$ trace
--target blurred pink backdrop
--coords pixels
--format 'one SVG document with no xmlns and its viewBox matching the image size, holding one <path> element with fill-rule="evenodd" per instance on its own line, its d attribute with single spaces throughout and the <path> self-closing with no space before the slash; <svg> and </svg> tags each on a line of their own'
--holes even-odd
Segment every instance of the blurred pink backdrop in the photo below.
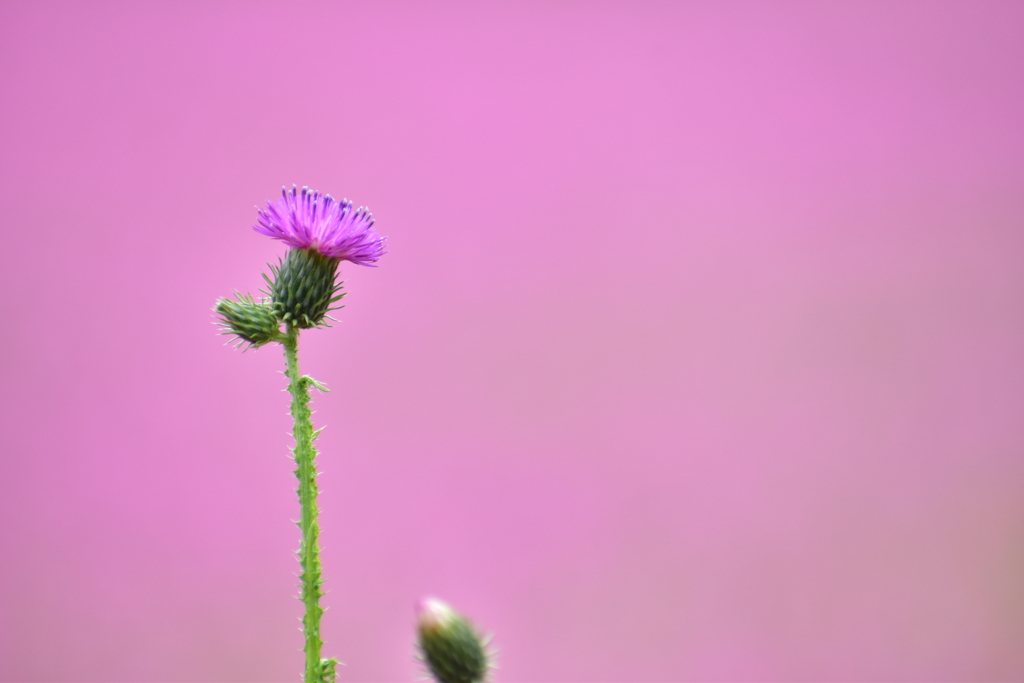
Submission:
<svg viewBox="0 0 1024 683">
<path fill-rule="evenodd" d="M 210 310 L 216 297 L 261 286 L 259 272 L 283 247 L 251 231 L 257 205 L 294 182 L 370 206 L 392 249 L 377 269 L 342 267 L 349 295 L 336 328 L 304 335 L 304 369 L 334 389 L 315 398 L 321 442 L 326 654 L 344 660 L 340 681 L 414 681 L 412 604 L 424 593 L 443 597 L 497 636 L 501 681 L 1007 680 L 1024 678 L 1024 8 L 1017 2 L 397 3 L 13 3 L 0 4 L 0 212 L 3 228 L 0 449 L 0 679 L 7 681 L 298 681 L 301 669 L 294 490 L 280 348 L 237 353 L 215 334 Z"/>
</svg>

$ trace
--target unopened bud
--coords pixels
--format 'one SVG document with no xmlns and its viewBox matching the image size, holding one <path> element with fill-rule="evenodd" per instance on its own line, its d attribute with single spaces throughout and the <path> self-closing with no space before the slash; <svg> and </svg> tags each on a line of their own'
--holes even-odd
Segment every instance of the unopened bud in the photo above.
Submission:
<svg viewBox="0 0 1024 683">
<path fill-rule="evenodd" d="M 237 295 L 237 300 L 219 299 L 214 309 L 221 317 L 219 323 L 225 334 L 238 336 L 239 344 L 247 343 L 257 347 L 280 338 L 279 322 L 271 305 L 263 301 L 255 301 L 250 295 Z"/>
<path fill-rule="evenodd" d="M 430 671 L 439 683 L 478 683 L 484 680 L 489 668 L 488 654 L 484 650 L 485 644 L 471 624 L 444 602 L 434 598 L 425 598 L 417 604 L 417 622 L 419 634 L 419 644 L 422 656 Z"/>
</svg>

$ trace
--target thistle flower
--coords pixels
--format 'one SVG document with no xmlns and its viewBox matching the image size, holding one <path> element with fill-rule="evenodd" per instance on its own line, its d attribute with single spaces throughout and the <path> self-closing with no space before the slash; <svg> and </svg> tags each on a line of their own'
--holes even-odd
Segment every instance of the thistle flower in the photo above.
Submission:
<svg viewBox="0 0 1024 683">
<path fill-rule="evenodd" d="M 282 198 L 262 209 L 253 230 L 280 240 L 292 247 L 277 266 L 270 266 L 273 278 L 263 275 L 269 285 L 268 298 L 256 300 L 248 294 L 216 301 L 215 310 L 224 333 L 236 336 L 239 345 L 259 346 L 275 340 L 283 346 L 293 422 L 295 473 L 298 483 L 300 541 L 299 550 L 301 598 L 304 606 L 303 627 L 305 663 L 303 680 L 307 683 L 335 683 L 338 663 L 335 658 L 322 658 L 321 620 L 324 609 L 320 606 L 324 582 L 320 559 L 315 436 L 310 407 L 310 386 L 326 390 L 320 383 L 299 371 L 298 344 L 301 329 L 319 326 L 333 304 L 342 298 L 336 276 L 340 262 L 346 260 L 361 265 L 373 265 L 385 252 L 383 239 L 373 229 L 373 216 L 362 207 L 355 211 L 347 200 L 339 202 L 304 187 L 300 194 L 294 186 L 290 192 L 282 189 Z"/>
<path fill-rule="evenodd" d="M 383 238 L 373 229 L 374 219 L 367 208 L 361 206 L 353 212 L 352 203 L 345 198 L 339 203 L 329 195 L 323 195 L 304 186 L 300 193 L 294 185 L 290 191 L 282 187 L 282 198 L 273 203 L 268 199 L 266 209 L 259 209 L 258 224 L 252 227 L 257 232 L 282 241 L 294 248 L 312 250 L 332 259 L 350 261 L 355 264 L 370 266 L 386 253 Z"/>
<path fill-rule="evenodd" d="M 339 263 L 344 260 L 360 265 L 372 265 L 385 253 L 384 240 L 373 228 L 372 214 L 363 207 L 353 211 L 351 202 L 344 200 L 340 202 L 305 187 L 299 192 L 294 185 L 291 190 L 282 189 L 282 198 L 273 203 L 268 200 L 266 209 L 260 210 L 255 231 L 282 241 L 293 248 L 277 266 L 271 266 L 273 279 L 265 276 L 270 286 L 270 297 L 276 316 L 290 327 L 309 328 L 321 325 L 332 305 L 342 298 L 336 276 Z"/>
<path fill-rule="evenodd" d="M 479 683 L 485 680 L 490 667 L 489 656 L 485 649 L 486 641 L 481 638 L 470 623 L 444 602 L 435 598 L 424 598 L 417 605 L 417 621 L 421 654 L 433 676 L 441 683 Z"/>
</svg>

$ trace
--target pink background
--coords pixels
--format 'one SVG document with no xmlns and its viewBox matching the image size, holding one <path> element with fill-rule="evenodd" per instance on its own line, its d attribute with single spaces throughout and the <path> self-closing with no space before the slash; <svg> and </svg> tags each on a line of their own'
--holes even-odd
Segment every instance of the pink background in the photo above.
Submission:
<svg viewBox="0 0 1024 683">
<path fill-rule="evenodd" d="M 378 269 L 342 268 L 350 293 L 338 327 L 304 335 L 304 369 L 334 389 L 314 400 L 322 436 L 322 529 L 327 582 L 326 653 L 343 659 L 342 681 L 414 681 L 412 604 L 423 594 L 440 595 L 497 636 L 500 681 L 827 680 L 1004 680 L 1024 678 L 1024 5 L 1017 3 L 327 3 L 19 3 L 0 4 L 0 214 L 3 226 L 0 313 L 0 677 L 5 681 L 297 681 L 301 670 L 294 492 L 280 349 L 240 354 L 215 335 L 210 308 L 218 296 L 260 287 L 259 270 L 284 249 L 251 231 L 256 205 L 294 182 L 371 206 L 391 249 Z"/>
</svg>

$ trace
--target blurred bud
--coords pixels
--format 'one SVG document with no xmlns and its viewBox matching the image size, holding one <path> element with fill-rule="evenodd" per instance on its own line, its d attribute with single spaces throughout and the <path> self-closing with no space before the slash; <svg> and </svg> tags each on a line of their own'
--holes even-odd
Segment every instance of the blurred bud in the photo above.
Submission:
<svg viewBox="0 0 1024 683">
<path fill-rule="evenodd" d="M 214 310 L 221 318 L 218 322 L 226 334 L 238 336 L 239 344 L 247 343 L 256 347 L 280 338 L 279 322 L 272 307 L 264 301 L 255 301 L 250 295 L 237 295 L 237 300 L 219 299 Z"/>
<path fill-rule="evenodd" d="M 424 598 L 417 605 L 417 623 L 419 635 L 419 645 L 423 658 L 432 674 L 439 683 L 478 683 L 484 680 L 490 668 L 488 654 L 484 651 L 485 643 L 469 622 L 442 601 L 435 598 Z"/>
</svg>

